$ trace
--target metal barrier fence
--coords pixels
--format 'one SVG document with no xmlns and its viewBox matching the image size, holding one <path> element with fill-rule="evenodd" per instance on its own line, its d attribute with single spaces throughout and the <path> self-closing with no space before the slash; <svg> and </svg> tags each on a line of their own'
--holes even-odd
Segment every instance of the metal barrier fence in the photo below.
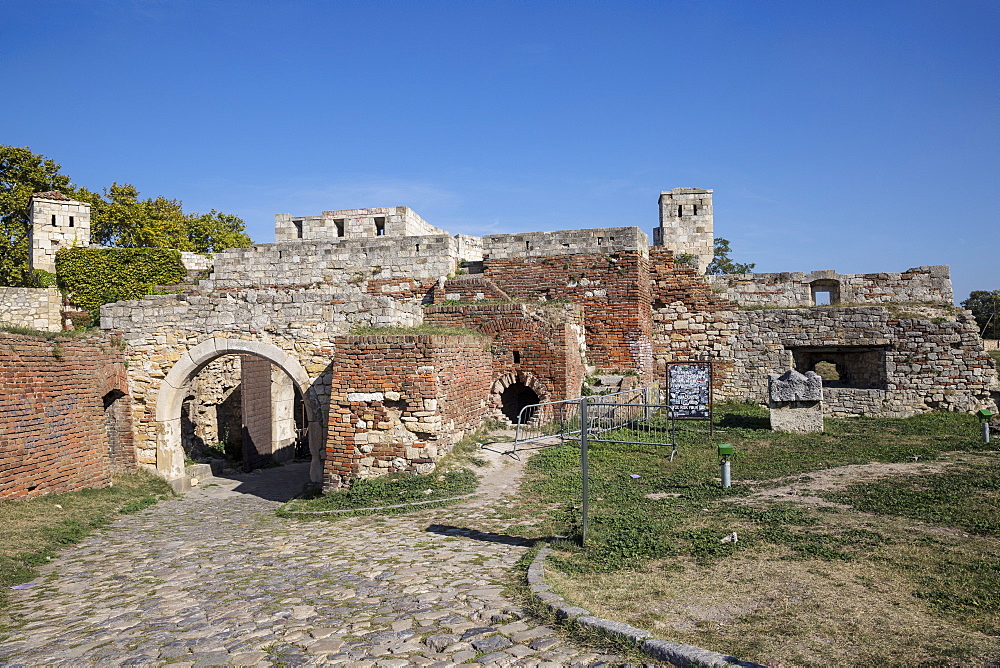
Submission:
<svg viewBox="0 0 1000 668">
<path fill-rule="evenodd" d="M 516 457 L 519 445 L 536 444 L 542 447 L 580 440 L 581 434 L 585 432 L 589 439 L 628 444 L 674 444 L 672 426 L 666 413 L 661 389 L 657 383 L 649 386 L 602 395 L 528 405 L 522 408 L 518 415 L 515 434 L 510 453 Z M 623 429 L 629 429 L 630 440 L 620 440 L 614 432 Z M 585 401 L 587 405 L 585 418 L 581 421 L 581 406 Z"/>
</svg>

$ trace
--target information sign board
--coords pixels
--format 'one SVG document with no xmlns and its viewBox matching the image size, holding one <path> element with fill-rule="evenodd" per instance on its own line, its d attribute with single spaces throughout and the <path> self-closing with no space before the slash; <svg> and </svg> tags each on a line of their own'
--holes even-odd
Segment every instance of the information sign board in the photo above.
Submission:
<svg viewBox="0 0 1000 668">
<path fill-rule="evenodd" d="M 667 363 L 667 403 L 672 417 L 677 418 L 711 419 L 711 387 L 712 374 L 710 362 L 702 363 Z"/>
</svg>

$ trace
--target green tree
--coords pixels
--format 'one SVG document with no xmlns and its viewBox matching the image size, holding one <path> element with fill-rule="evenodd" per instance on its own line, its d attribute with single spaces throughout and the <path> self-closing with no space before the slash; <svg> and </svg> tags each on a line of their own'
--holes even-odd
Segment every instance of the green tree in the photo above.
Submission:
<svg viewBox="0 0 1000 668">
<path fill-rule="evenodd" d="M 28 260 L 28 233 L 30 226 L 28 211 L 31 194 L 60 189 L 66 196 L 91 202 L 95 195 L 72 184 L 68 176 L 60 172 L 60 165 L 44 156 L 32 153 L 28 148 L 0 145 L 0 285 L 31 285 L 27 274 Z"/>
<path fill-rule="evenodd" d="M 710 275 L 750 273 L 754 268 L 756 263 L 739 263 L 732 260 L 729 256 L 731 250 L 729 241 L 723 238 L 714 238 L 714 259 L 707 267 L 705 273 Z"/>
<path fill-rule="evenodd" d="M 961 302 L 962 306 L 972 312 L 980 329 L 983 338 L 1000 339 L 1000 289 L 991 291 L 972 291 L 968 299 Z"/>
<path fill-rule="evenodd" d="M 239 217 L 214 210 L 206 214 L 184 214 L 180 201 L 161 197 L 140 199 L 139 192 L 133 185 L 114 183 L 100 195 L 72 183 L 70 177 L 61 173 L 59 164 L 26 148 L 0 145 L 0 285 L 32 285 L 32 280 L 28 273 L 28 233 L 30 226 L 28 208 L 31 194 L 58 189 L 70 198 L 91 203 L 91 242 L 98 245 L 129 248 L 155 247 L 207 253 L 252 245 L 252 240 L 245 232 L 245 224 Z"/>
</svg>

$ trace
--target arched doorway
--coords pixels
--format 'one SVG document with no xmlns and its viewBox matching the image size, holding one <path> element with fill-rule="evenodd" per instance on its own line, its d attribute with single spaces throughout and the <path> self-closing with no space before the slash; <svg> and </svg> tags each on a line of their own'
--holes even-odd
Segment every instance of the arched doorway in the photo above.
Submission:
<svg viewBox="0 0 1000 668">
<path fill-rule="evenodd" d="M 158 473 L 169 480 L 184 476 L 184 452 L 182 444 L 182 410 L 189 384 L 199 371 L 214 360 L 225 355 L 247 355 L 262 359 L 277 367 L 290 378 L 301 399 L 307 425 L 309 448 L 311 456 L 310 481 L 317 484 L 322 482 L 324 437 L 319 408 L 315 400 L 308 375 L 297 360 L 275 346 L 261 342 L 221 338 L 212 338 L 199 344 L 181 356 L 161 383 L 156 404 L 157 440 L 156 467 Z"/>
<path fill-rule="evenodd" d="M 523 409 L 529 406 L 540 403 L 539 395 L 524 383 L 518 382 L 505 387 L 500 396 L 502 414 L 515 425 L 520 422 L 529 423 L 533 417 L 533 411 L 526 411 L 522 413 Z"/>
</svg>

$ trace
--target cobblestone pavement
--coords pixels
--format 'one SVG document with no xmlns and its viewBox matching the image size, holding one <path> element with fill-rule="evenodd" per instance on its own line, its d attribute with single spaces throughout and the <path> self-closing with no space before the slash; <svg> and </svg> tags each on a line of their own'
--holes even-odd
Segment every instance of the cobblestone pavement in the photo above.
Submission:
<svg viewBox="0 0 1000 668">
<path fill-rule="evenodd" d="M 527 548 L 517 537 L 477 532 L 477 522 L 494 515 L 514 481 L 506 482 L 463 504 L 403 516 L 351 518 L 334 522 L 280 519 L 273 510 L 302 488 L 306 463 L 236 477 L 212 479 L 182 497 L 121 518 L 45 566 L 36 586 L 12 594 L 22 626 L 0 643 L 0 665 L 263 665 L 444 666 L 468 661 L 486 665 L 546 666 L 615 663 L 621 659 L 577 645 L 532 618 L 502 590 L 518 576 L 511 569 Z"/>
</svg>

